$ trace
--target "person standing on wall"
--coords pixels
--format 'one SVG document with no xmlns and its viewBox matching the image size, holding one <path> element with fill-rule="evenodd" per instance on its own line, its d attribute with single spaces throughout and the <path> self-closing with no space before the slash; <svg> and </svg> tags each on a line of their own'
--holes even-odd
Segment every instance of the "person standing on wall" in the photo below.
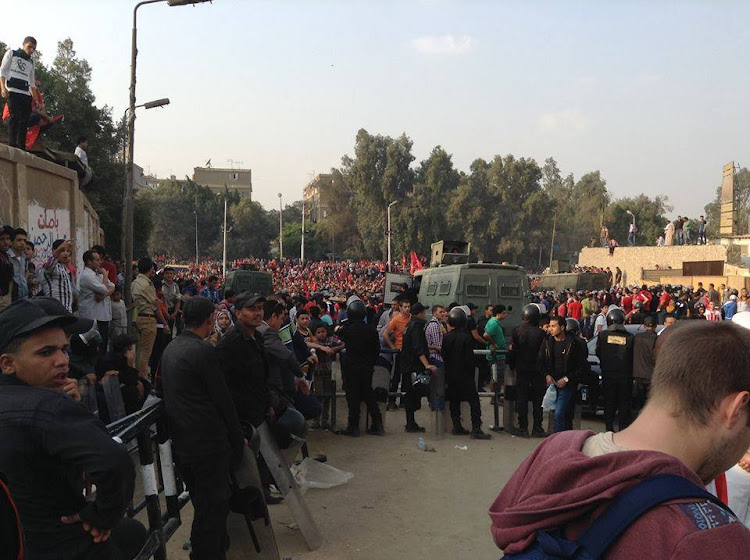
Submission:
<svg viewBox="0 0 750 560">
<path fill-rule="evenodd" d="M 26 145 L 26 135 L 29 117 L 31 113 L 32 94 L 36 95 L 34 64 L 32 56 L 36 50 L 37 42 L 33 36 L 27 36 L 23 42 L 22 48 L 6 52 L 0 64 L 0 96 L 7 100 L 10 109 L 9 130 L 9 145 L 24 150 Z"/>
</svg>

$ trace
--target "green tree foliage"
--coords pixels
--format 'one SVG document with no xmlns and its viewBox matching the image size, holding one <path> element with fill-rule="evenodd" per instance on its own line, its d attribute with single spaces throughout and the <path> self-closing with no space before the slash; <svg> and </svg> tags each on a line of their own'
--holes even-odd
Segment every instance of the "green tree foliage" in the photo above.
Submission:
<svg viewBox="0 0 750 560">
<path fill-rule="evenodd" d="M 252 257 L 260 258 L 269 256 L 271 241 L 278 238 L 278 212 L 274 221 L 258 202 L 244 198 L 230 208 L 231 224 L 232 230 L 228 237 L 228 257 L 232 259 Z"/>
<path fill-rule="evenodd" d="M 636 224 L 638 231 L 636 237 L 636 245 L 655 245 L 658 237 L 664 234 L 664 228 L 667 224 L 666 213 L 671 211 L 672 207 L 668 203 L 666 197 L 657 196 L 653 199 L 643 194 L 636 197 L 618 199 L 608 206 L 605 217 L 611 237 L 617 240 L 620 245 L 626 245 L 629 226 L 632 221 L 632 216 L 626 213 L 629 209 L 636 218 Z"/>
</svg>

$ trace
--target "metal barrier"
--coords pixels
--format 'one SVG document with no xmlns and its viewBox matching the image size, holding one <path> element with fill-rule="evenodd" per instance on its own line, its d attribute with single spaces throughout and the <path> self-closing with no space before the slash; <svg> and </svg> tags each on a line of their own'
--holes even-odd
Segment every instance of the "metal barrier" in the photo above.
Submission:
<svg viewBox="0 0 750 560">
<path fill-rule="evenodd" d="M 134 560 L 145 560 L 152 557 L 158 560 L 166 560 L 166 544 L 181 524 L 180 509 L 190 501 L 189 494 L 185 491 L 178 493 L 178 486 L 172 458 L 171 442 L 168 438 L 163 401 L 159 401 L 148 407 L 110 423 L 107 427 L 109 434 L 119 443 L 126 445 L 136 439 L 141 469 L 142 481 L 145 499 L 137 505 L 128 508 L 128 516 L 133 517 L 143 509 L 147 510 L 149 536 L 141 551 Z M 158 461 L 161 486 L 154 459 L 153 438 L 158 444 Z M 162 489 L 164 492 L 167 511 L 162 514 L 159 502 L 159 493 Z M 156 428 L 153 434 L 152 425 Z"/>
</svg>

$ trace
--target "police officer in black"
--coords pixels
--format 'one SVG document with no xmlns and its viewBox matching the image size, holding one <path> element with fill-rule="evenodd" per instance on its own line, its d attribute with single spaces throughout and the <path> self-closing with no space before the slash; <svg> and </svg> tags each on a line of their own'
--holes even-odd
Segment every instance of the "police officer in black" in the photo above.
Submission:
<svg viewBox="0 0 750 560">
<path fill-rule="evenodd" d="M 428 395 L 429 385 L 424 379 L 419 377 L 420 374 L 432 374 L 437 370 L 436 366 L 429 364 L 429 348 L 425 337 L 426 317 L 426 307 L 417 301 L 410 309 L 411 319 L 404 331 L 402 348 L 399 360 L 402 377 L 402 391 L 406 392 L 405 401 L 406 422 L 405 431 L 413 433 L 426 431 L 416 423 L 414 414 L 421 406 L 421 398 Z"/>
<path fill-rule="evenodd" d="M 633 335 L 624 328 L 625 314 L 621 308 L 610 308 L 606 316 L 608 328 L 600 333 L 597 339 L 597 348 L 596 352 L 600 362 L 605 403 L 605 422 L 607 431 L 614 431 L 614 423 L 615 413 L 618 412 L 618 427 L 621 431 L 631 423 L 631 409 L 633 374 Z"/>
<path fill-rule="evenodd" d="M 540 370 L 538 360 L 539 350 L 545 338 L 545 333 L 539 328 L 540 312 L 538 305 L 534 304 L 528 304 L 522 310 L 522 323 L 511 332 L 511 342 L 508 357 L 509 366 L 516 371 L 516 403 L 520 427 L 511 429 L 511 434 L 523 437 L 529 437 L 528 428 L 528 404 L 531 400 L 533 419 L 532 437 L 546 438 L 547 434 L 543 428 L 543 413 L 541 405 L 546 389 L 544 376 Z"/>
<path fill-rule="evenodd" d="M 378 408 L 372 384 L 373 373 L 380 349 L 378 333 L 373 325 L 365 324 L 366 306 L 362 300 L 354 299 L 347 307 L 347 319 L 338 332 L 338 336 L 346 344 L 346 360 L 342 360 L 343 380 L 348 409 L 348 427 L 340 433 L 357 438 L 360 434 L 359 427 L 361 402 L 365 403 L 372 422 L 366 433 L 373 435 L 383 435 L 384 431 L 382 417 Z"/>
<path fill-rule="evenodd" d="M 443 338 L 441 352 L 445 365 L 447 388 L 446 395 L 450 405 L 450 412 L 453 424 L 453 435 L 466 435 L 470 434 L 472 439 L 491 439 L 491 435 L 484 433 L 481 429 L 481 409 L 474 377 L 475 364 L 474 355 L 474 342 L 472 336 L 465 331 L 467 319 L 465 312 L 460 308 L 456 307 L 449 312 L 448 321 L 450 328 Z M 461 423 L 460 408 L 461 401 L 468 401 L 471 411 L 472 432 L 464 429 Z"/>
</svg>

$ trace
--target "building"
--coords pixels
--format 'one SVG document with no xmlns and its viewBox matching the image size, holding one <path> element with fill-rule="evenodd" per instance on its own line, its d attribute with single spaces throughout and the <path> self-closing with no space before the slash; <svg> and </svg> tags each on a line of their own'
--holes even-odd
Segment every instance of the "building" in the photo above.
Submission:
<svg viewBox="0 0 750 560">
<path fill-rule="evenodd" d="M 208 167 L 195 167 L 192 180 L 199 185 L 208 187 L 216 194 L 220 194 L 224 192 L 225 186 L 230 190 L 238 192 L 242 198 L 252 199 L 252 190 L 251 169 L 235 169 Z"/>
<path fill-rule="evenodd" d="M 303 199 L 305 207 L 305 218 L 311 222 L 316 223 L 328 217 L 331 211 L 331 202 L 333 178 L 333 174 L 318 174 L 303 188 Z"/>
</svg>

